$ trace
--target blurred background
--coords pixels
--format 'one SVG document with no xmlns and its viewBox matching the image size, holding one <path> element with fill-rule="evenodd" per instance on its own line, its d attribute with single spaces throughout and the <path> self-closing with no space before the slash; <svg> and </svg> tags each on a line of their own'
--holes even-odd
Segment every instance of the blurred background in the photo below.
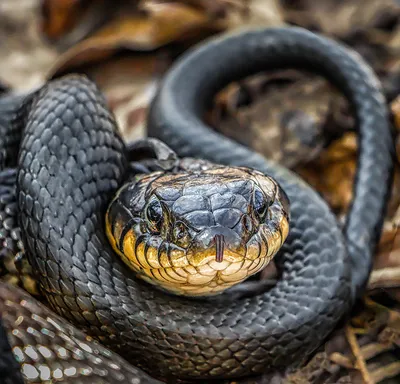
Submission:
<svg viewBox="0 0 400 384">
<path fill-rule="evenodd" d="M 186 49 L 216 34 L 233 32 L 241 28 L 293 25 L 301 26 L 341 41 L 358 51 L 375 70 L 382 82 L 396 133 L 400 128 L 400 1 L 390 0 L 189 0 L 184 1 L 152 0 L 0 0 L 0 82 L 2 87 L 18 91 L 27 91 L 52 78 L 76 71 L 86 73 L 98 83 L 115 115 L 121 131 L 127 142 L 145 136 L 147 108 L 165 72 Z M 229 86 L 219 94 L 205 117 L 214 128 L 295 170 L 320 192 L 332 207 L 341 221 L 351 199 L 357 148 L 353 117 L 345 101 L 325 80 L 310 74 L 293 71 L 282 71 L 277 73 L 261 74 Z M 364 305 L 356 316 L 339 330 L 326 345 L 306 366 L 287 378 L 287 383 L 400 383 L 400 219 L 400 187 L 399 168 L 396 164 L 396 175 L 384 230 Z M 397 147 L 397 157 L 400 152 L 400 143 Z"/>
</svg>

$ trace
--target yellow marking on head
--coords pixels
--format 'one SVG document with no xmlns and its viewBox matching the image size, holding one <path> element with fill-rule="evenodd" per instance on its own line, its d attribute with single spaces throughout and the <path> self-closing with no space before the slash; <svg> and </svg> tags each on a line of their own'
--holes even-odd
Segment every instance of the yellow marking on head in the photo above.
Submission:
<svg viewBox="0 0 400 384">
<path fill-rule="evenodd" d="M 250 200 L 247 215 L 252 225 L 243 232 L 249 236 L 233 249 L 228 246 L 224 247 L 224 256 L 221 262 L 216 261 L 216 247 L 208 246 L 193 246 L 194 242 L 173 242 L 174 235 L 169 236 L 169 225 L 173 225 L 174 221 L 169 222 L 169 216 L 164 217 L 165 222 L 161 234 L 149 227 L 136 225 L 126 229 L 124 220 L 128 220 L 130 215 L 125 212 L 118 211 L 117 206 L 115 221 L 111 224 L 108 211 L 106 217 L 106 233 L 113 248 L 126 264 L 141 278 L 161 288 L 181 295 L 200 296 L 216 294 L 258 272 L 268 264 L 284 242 L 289 232 L 288 209 L 288 202 L 282 200 L 280 187 L 270 178 L 266 177 L 259 172 L 238 168 L 220 168 L 203 171 L 203 175 L 190 181 L 190 187 L 211 185 L 223 178 L 223 182 L 235 183 L 247 179 L 254 183 L 254 188 L 261 188 L 268 200 L 266 205 L 272 203 L 268 216 L 255 211 Z M 188 180 L 181 175 L 167 174 L 156 179 L 152 176 L 144 177 L 141 182 L 150 183 L 146 193 L 152 194 L 164 189 L 175 188 L 179 190 L 185 187 Z M 137 242 L 137 236 L 143 235 L 149 236 L 148 241 Z M 258 233 L 251 232 L 256 224 Z M 168 243 L 166 247 L 158 248 L 164 242 Z M 124 238 L 120 238 L 124 232 Z"/>
</svg>

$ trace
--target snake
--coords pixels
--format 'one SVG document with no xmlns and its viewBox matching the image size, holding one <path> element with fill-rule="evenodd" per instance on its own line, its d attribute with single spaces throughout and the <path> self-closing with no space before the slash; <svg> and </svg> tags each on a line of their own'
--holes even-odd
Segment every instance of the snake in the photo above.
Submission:
<svg viewBox="0 0 400 384">
<path fill-rule="evenodd" d="M 378 80 L 372 70 L 357 53 L 337 42 L 298 27 L 284 27 L 242 31 L 213 38 L 189 50 L 179 58 L 165 76 L 150 109 L 147 122 L 149 135 L 154 138 L 129 147 L 123 142 L 104 98 L 95 84 L 83 75 L 70 75 L 50 81 L 28 95 L 6 96 L 0 99 L 1 127 L 0 151 L 4 172 L 0 178 L 18 215 L 18 228 L 27 257 L 48 307 L 54 312 L 57 324 L 67 321 L 73 325 L 56 328 L 67 335 L 82 332 L 105 346 L 139 368 L 167 382 L 237 378 L 298 367 L 317 349 L 365 291 L 377 242 L 381 231 L 393 174 L 394 141 L 385 100 Z M 284 68 L 302 69 L 321 74 L 345 96 L 355 117 L 358 142 L 358 160 L 352 202 L 342 227 L 321 196 L 295 174 L 219 133 L 205 123 L 204 117 L 216 93 L 230 83 L 260 72 Z M 211 279 L 205 272 L 199 281 L 190 281 L 191 267 L 230 265 L 252 265 L 258 272 L 276 251 L 275 262 L 279 277 L 274 285 L 249 294 L 237 295 L 234 290 L 217 288 L 230 282 L 213 269 Z M 15 346 L 15 334 L 27 332 L 28 328 L 7 319 L 6 313 L 22 311 L 32 299 L 19 292 L 15 300 L 2 300 L 3 325 L 9 336 L 11 347 Z M 143 372 L 129 370 L 136 383 L 147 382 Z M 251 273 L 234 275 L 234 284 L 246 279 Z M 187 268 L 185 274 L 173 273 L 172 268 Z M 213 295 L 203 298 L 208 282 Z M 244 242 L 253 242 L 256 251 L 244 247 Z M 257 265 L 245 262 L 247 254 Z M 180 278 L 185 288 L 175 288 Z M 200 297 L 186 297 L 191 290 Z M 200 261 L 191 250 L 201 252 Z M 78 350 L 82 340 L 76 336 Z"/>
</svg>

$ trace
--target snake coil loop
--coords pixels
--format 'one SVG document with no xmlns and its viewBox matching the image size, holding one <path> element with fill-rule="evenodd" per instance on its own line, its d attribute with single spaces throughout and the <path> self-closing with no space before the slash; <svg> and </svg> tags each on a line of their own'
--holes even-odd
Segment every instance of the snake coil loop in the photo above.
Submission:
<svg viewBox="0 0 400 384">
<path fill-rule="evenodd" d="M 372 264 L 372 257 L 381 229 L 392 176 L 393 139 L 389 127 L 387 107 L 375 75 L 359 56 L 335 42 L 298 28 L 270 28 L 214 39 L 184 55 L 166 75 L 149 115 L 149 133 L 167 143 L 173 149 L 154 147 L 150 152 L 163 156 L 164 162 L 134 163 L 130 169 L 130 152 L 118 135 L 116 125 L 97 87 L 84 76 L 69 76 L 49 82 L 16 112 L 5 107 L 14 99 L 3 100 L 0 104 L 7 112 L 0 124 L 0 153 L 12 158 L 19 147 L 16 201 L 19 208 L 19 221 L 30 264 L 37 273 L 40 287 L 52 309 L 136 365 L 165 380 L 231 378 L 255 374 L 297 364 L 318 347 L 350 307 L 353 299 L 362 295 Z M 193 300 L 164 293 L 135 278 L 115 254 L 105 235 L 104 214 L 115 193 L 131 170 L 151 171 L 147 185 L 167 184 L 170 171 L 176 167 L 190 168 L 191 160 L 175 158 L 172 149 L 182 156 L 200 157 L 216 163 L 233 165 L 236 172 L 244 172 L 241 167 L 253 168 L 276 179 L 291 203 L 290 233 L 277 259 L 280 278 L 275 286 L 254 296 L 235 299 L 227 292 L 206 300 Z M 359 154 L 353 201 L 343 232 L 330 210 L 318 194 L 292 173 L 212 130 L 202 121 L 203 115 L 216 92 L 230 82 L 261 71 L 288 67 L 303 68 L 321 73 L 342 91 L 349 101 L 356 117 L 359 136 Z M 147 213 L 158 231 L 160 208 L 156 203 Z M 257 191 L 254 195 L 255 207 L 261 217 L 265 214 L 265 204 Z M 138 194 L 125 201 L 132 206 L 144 205 Z M 146 154 L 152 146 L 141 142 L 135 148 Z M 145 188 L 141 178 L 135 188 Z M 129 215 L 129 211 L 118 209 L 120 215 Z M 9 116 L 13 116 L 14 124 L 9 125 Z M 253 177 L 258 180 L 264 176 L 258 173 Z M 213 241 L 220 247 L 220 241 L 214 236 Z M 206 172 L 221 173 L 217 168 Z M 250 221 L 242 226 L 250 228 Z"/>
</svg>

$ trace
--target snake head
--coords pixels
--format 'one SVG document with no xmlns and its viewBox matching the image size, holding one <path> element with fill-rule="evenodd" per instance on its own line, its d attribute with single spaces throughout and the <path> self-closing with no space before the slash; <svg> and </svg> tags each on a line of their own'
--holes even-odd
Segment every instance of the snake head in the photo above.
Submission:
<svg viewBox="0 0 400 384">
<path fill-rule="evenodd" d="M 177 173 L 165 173 L 159 172 L 145 175 L 122 187 L 107 210 L 106 227 L 109 239 L 114 249 L 121 257 L 141 278 L 166 290 L 179 294 L 195 296 L 203 296 L 218 293 L 242 281 L 259 271 L 267 265 L 279 249 L 287 237 L 289 229 L 289 203 L 286 195 L 273 179 L 257 171 L 238 167 L 209 166 L 198 169 L 185 169 Z"/>
</svg>

